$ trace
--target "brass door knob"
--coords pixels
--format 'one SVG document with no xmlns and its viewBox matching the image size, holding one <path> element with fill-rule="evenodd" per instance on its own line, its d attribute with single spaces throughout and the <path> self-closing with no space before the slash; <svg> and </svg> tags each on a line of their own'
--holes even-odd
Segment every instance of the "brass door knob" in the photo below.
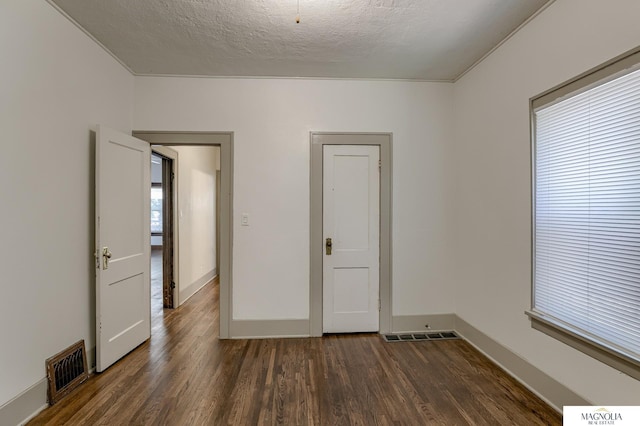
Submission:
<svg viewBox="0 0 640 426">
<path fill-rule="evenodd" d="M 112 254 L 109 250 L 108 247 L 104 247 L 103 250 L 102 254 L 103 258 L 103 268 L 104 270 L 108 269 L 109 259 L 111 258 Z"/>
</svg>

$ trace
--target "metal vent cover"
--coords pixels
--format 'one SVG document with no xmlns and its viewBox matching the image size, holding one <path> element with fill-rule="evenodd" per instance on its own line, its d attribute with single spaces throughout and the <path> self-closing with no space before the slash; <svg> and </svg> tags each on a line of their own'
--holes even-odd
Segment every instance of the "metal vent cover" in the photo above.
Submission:
<svg viewBox="0 0 640 426">
<path fill-rule="evenodd" d="M 47 377 L 48 385 L 48 394 L 49 404 L 53 405 L 89 378 L 84 340 L 80 340 L 75 344 L 46 360 Z"/>
<path fill-rule="evenodd" d="M 461 339 L 455 332 L 451 331 L 441 331 L 439 332 L 417 333 L 386 334 L 382 336 L 386 342 L 390 342 L 425 341 L 446 340 Z"/>
</svg>

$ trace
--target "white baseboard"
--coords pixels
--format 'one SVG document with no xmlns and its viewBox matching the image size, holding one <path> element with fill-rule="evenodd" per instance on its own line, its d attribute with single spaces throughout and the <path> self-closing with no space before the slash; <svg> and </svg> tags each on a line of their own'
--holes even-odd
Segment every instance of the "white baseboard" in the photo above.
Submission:
<svg viewBox="0 0 640 426">
<path fill-rule="evenodd" d="M 468 342 L 518 381 L 560 413 L 563 406 L 582 406 L 593 405 L 591 403 L 533 365 L 506 347 L 497 342 L 456 315 L 455 320 L 455 331 Z"/>
<path fill-rule="evenodd" d="M 217 276 L 217 268 L 213 269 L 188 286 L 184 289 L 180 289 L 179 294 L 179 305 L 181 305 L 202 288 L 211 281 Z"/>
<path fill-rule="evenodd" d="M 292 319 L 290 320 L 232 320 L 230 326 L 231 339 L 271 338 L 278 338 L 309 337 L 309 319 Z"/>
<path fill-rule="evenodd" d="M 0 425 L 12 426 L 25 424 L 48 406 L 47 399 L 47 380 L 45 377 L 0 407 Z"/>
</svg>

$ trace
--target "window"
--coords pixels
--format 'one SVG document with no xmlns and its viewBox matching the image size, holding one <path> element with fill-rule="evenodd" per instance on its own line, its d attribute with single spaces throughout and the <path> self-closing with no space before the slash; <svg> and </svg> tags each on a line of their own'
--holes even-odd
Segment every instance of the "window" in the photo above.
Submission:
<svg viewBox="0 0 640 426">
<path fill-rule="evenodd" d="M 151 216 L 151 234 L 161 235 L 163 231 L 163 193 L 162 189 L 161 184 L 157 184 L 153 183 L 151 190 L 151 210 L 150 208 Z"/>
<path fill-rule="evenodd" d="M 640 68 L 640 52 L 636 50 L 532 100 L 533 154 L 533 286 L 532 310 L 528 312 L 533 326 L 640 380 Z"/>
</svg>

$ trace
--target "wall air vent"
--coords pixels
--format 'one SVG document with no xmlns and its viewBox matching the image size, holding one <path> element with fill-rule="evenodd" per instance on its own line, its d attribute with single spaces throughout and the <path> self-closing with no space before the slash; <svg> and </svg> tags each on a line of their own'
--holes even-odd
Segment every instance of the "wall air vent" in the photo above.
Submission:
<svg viewBox="0 0 640 426">
<path fill-rule="evenodd" d="M 83 339 L 75 344 L 46 360 L 46 364 L 48 385 L 48 394 L 49 404 L 53 405 L 89 378 L 87 365 L 86 352 Z"/>
</svg>

